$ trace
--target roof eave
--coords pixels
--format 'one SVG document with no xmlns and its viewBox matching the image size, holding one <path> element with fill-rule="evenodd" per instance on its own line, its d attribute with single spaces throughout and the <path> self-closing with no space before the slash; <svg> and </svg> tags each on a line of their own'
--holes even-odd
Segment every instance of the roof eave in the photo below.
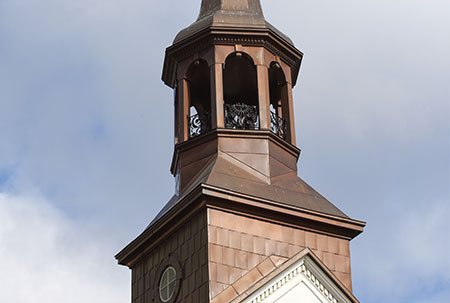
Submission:
<svg viewBox="0 0 450 303">
<path fill-rule="evenodd" d="M 232 211 L 236 211 L 241 212 L 247 210 L 263 209 L 266 214 L 279 213 L 284 219 L 288 218 L 292 219 L 286 224 L 295 224 L 296 220 L 301 224 L 317 222 L 316 227 L 311 226 L 311 230 L 317 231 L 317 227 L 324 233 L 337 235 L 344 238 L 352 239 L 362 232 L 366 224 L 365 222 L 347 218 L 339 217 L 299 208 L 255 197 L 248 196 L 227 190 L 204 184 L 201 184 L 183 197 L 158 220 L 157 220 L 115 256 L 119 264 L 131 267 L 154 246 L 158 243 L 161 236 L 158 236 L 165 227 L 182 213 L 194 214 L 204 207 L 226 208 Z M 202 196 L 211 198 L 196 203 Z M 175 228 L 172 223 L 170 230 L 165 230 L 164 234 L 172 232 L 171 229 Z M 236 203 L 221 203 L 221 200 L 232 201 Z M 245 215 L 253 215 L 249 211 Z M 190 216 L 183 216 L 186 219 Z"/>
</svg>

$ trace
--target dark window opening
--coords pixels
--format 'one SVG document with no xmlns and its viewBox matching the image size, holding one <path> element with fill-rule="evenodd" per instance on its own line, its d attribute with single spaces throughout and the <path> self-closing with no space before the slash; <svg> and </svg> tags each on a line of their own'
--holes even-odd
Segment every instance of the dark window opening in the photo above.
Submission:
<svg viewBox="0 0 450 303">
<path fill-rule="evenodd" d="M 283 71 L 279 63 L 273 62 L 269 69 L 269 79 L 270 101 L 271 130 L 276 134 L 285 139 L 287 138 L 288 98 L 287 89 L 287 85 Z"/>
<path fill-rule="evenodd" d="M 192 138 L 207 132 L 211 129 L 211 93 L 210 70 L 205 60 L 197 60 L 188 68 L 187 78 L 189 82 L 189 115 L 188 119 L 189 137 Z"/>
<path fill-rule="evenodd" d="M 233 129 L 259 129 L 259 114 L 258 97 L 257 74 L 256 67 L 250 57 L 243 53 L 234 53 L 228 57 L 225 63 L 225 67 L 223 77 L 224 101 L 225 127 Z"/>
</svg>

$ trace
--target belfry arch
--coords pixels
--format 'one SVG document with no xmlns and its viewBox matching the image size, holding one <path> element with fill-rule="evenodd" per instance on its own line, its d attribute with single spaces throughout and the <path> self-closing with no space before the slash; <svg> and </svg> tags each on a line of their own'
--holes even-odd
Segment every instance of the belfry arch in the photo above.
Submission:
<svg viewBox="0 0 450 303">
<path fill-rule="evenodd" d="M 269 69 L 269 82 L 271 121 L 271 127 L 272 131 L 278 135 L 283 138 L 287 138 L 290 126 L 289 125 L 289 87 L 283 70 L 278 62 L 271 62 Z"/>
<path fill-rule="evenodd" d="M 236 52 L 228 56 L 224 64 L 223 79 L 225 127 L 233 129 L 259 129 L 259 121 L 258 88 L 256 67 L 251 57 L 244 53 L 240 52 Z"/>
<path fill-rule="evenodd" d="M 188 84 L 188 103 L 189 108 L 188 129 L 189 137 L 192 138 L 208 131 L 211 129 L 211 91 L 210 70 L 206 61 L 201 59 L 198 59 L 191 64 L 187 71 L 186 77 Z"/>
</svg>

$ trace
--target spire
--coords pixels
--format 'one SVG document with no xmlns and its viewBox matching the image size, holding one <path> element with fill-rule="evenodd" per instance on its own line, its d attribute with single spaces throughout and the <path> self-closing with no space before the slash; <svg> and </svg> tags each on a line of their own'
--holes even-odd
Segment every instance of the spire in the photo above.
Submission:
<svg viewBox="0 0 450 303">
<path fill-rule="evenodd" d="M 289 38 L 278 30 L 265 20 L 260 0 L 202 0 L 199 17 L 194 23 L 180 32 L 176 37 L 174 41 L 174 44 L 205 29 L 209 27 L 232 27 L 236 29 L 242 28 L 269 29 L 274 32 L 287 42 L 293 46 L 293 42 Z"/>
<path fill-rule="evenodd" d="M 202 0 L 201 8 L 200 13 L 198 20 L 200 20 L 208 16 L 212 15 L 235 18 L 237 16 L 242 16 L 245 18 L 249 18 L 246 22 L 253 23 L 261 23 L 264 19 L 264 18 L 260 2 L 259 0 Z"/>
</svg>

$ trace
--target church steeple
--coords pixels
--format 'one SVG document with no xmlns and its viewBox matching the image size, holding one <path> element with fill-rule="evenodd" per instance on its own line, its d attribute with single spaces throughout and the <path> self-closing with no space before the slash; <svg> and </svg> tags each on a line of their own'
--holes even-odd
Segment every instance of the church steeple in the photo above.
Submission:
<svg viewBox="0 0 450 303">
<path fill-rule="evenodd" d="M 186 166 L 183 157 L 193 151 L 187 148 L 197 146 L 199 141 L 216 141 L 218 145 L 225 141 L 230 141 L 233 148 L 230 152 L 247 166 L 257 172 L 270 184 L 281 172 L 296 171 L 296 162 L 300 151 L 295 147 L 296 141 L 292 89 L 295 84 L 303 55 L 286 36 L 282 34 L 265 20 L 259 0 L 203 0 L 198 20 L 178 34 L 172 46 L 167 49 L 163 73 L 163 81 L 176 90 L 175 107 L 175 150 L 172 171 L 177 180 L 177 194 L 183 193 L 194 174 L 206 167 L 202 164 Z M 269 151 L 269 142 L 276 142 L 282 151 L 282 162 L 289 162 L 289 165 L 279 165 L 272 161 L 273 153 Z M 265 149 L 264 153 L 245 152 L 238 141 L 244 139 L 256 150 Z M 204 139 L 207 134 L 211 140 Z"/>
<path fill-rule="evenodd" d="M 171 46 L 167 48 L 162 77 L 163 81 L 175 90 L 174 111 L 174 151 L 171 169 L 176 181 L 175 194 L 142 234 L 117 255 L 118 262 L 133 269 L 133 302 L 232 302 L 249 302 L 239 290 L 247 290 L 251 285 L 232 286 L 253 273 L 263 274 L 259 262 L 275 267 L 291 260 L 301 268 L 303 263 L 316 261 L 331 280 L 335 279 L 341 292 L 333 295 L 350 297 L 347 302 L 357 302 L 351 295 L 351 282 L 349 241 L 363 231 L 364 223 L 350 218 L 297 176 L 297 166 L 300 150 L 296 145 L 294 110 L 292 90 L 296 83 L 303 55 L 288 38 L 265 20 L 259 0 L 203 0 L 198 19 L 191 25 L 179 33 Z"/>
<path fill-rule="evenodd" d="M 259 0 L 246 0 L 242 1 L 230 0 L 202 0 L 200 12 L 198 20 L 214 15 L 216 21 L 227 23 L 226 21 L 219 21 L 219 16 L 227 16 L 232 19 L 239 15 L 253 18 L 247 22 L 249 23 L 258 24 L 264 23 L 264 17 L 260 2 Z"/>
</svg>

